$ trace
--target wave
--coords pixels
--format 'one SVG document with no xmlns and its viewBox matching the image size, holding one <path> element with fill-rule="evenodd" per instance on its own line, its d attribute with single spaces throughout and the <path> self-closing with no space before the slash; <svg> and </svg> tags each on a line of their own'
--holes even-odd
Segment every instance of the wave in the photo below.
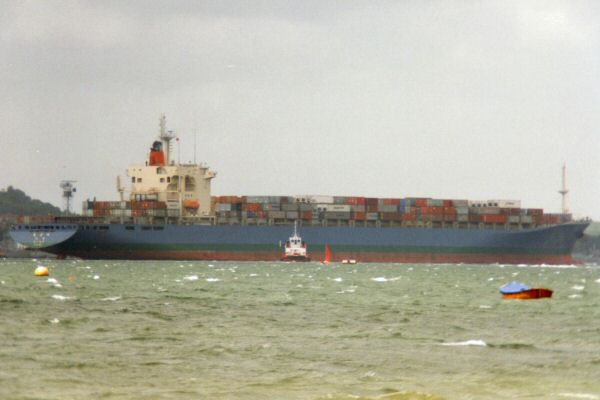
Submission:
<svg viewBox="0 0 600 400">
<path fill-rule="evenodd" d="M 536 348 L 533 344 L 519 343 L 504 343 L 502 344 L 489 344 L 488 346 L 492 348 L 505 349 L 536 349 Z"/>
<path fill-rule="evenodd" d="M 321 397 L 316 398 L 315 400 L 443 400 L 444 398 L 439 396 L 427 393 L 412 391 L 394 391 L 392 392 L 377 396 L 359 396 L 351 394 L 331 394 Z"/>
<path fill-rule="evenodd" d="M 600 399 L 600 396 L 594 394 L 582 393 L 558 393 L 558 396 L 569 398 L 578 399 L 584 399 L 595 400 Z"/>
<path fill-rule="evenodd" d="M 472 339 L 474 340 L 470 340 L 459 342 L 449 342 L 441 343 L 441 345 L 446 346 L 475 346 L 486 347 L 487 343 L 482 340 Z"/>
<path fill-rule="evenodd" d="M 73 299 L 73 297 L 65 296 L 56 294 L 51 296 L 53 297 L 51 298 L 62 301 L 69 300 Z"/>
</svg>

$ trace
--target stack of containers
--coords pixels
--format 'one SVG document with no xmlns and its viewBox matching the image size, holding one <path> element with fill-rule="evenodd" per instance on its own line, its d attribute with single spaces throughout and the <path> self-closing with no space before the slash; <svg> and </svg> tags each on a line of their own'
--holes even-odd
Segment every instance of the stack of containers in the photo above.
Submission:
<svg viewBox="0 0 600 400">
<path fill-rule="evenodd" d="M 152 200 L 146 200 L 142 201 L 85 201 L 83 204 L 83 212 L 85 216 L 100 217 L 114 219 L 138 217 L 158 217 L 163 218 L 167 216 L 166 209 L 166 203 Z"/>
<path fill-rule="evenodd" d="M 560 223 L 568 218 L 561 215 L 544 214 L 542 209 L 521 209 L 519 202 L 498 200 L 476 201 L 423 198 L 372 198 L 345 196 L 328 196 L 305 195 L 296 197 L 282 196 L 221 196 L 212 198 L 212 208 L 217 216 L 235 224 L 241 220 L 266 219 L 285 221 L 303 220 L 307 221 L 334 220 L 373 221 L 415 221 L 440 223 L 445 222 L 465 222 L 491 224 L 519 223 L 540 225 Z M 92 207 L 88 204 L 84 204 L 84 212 L 94 216 L 115 216 L 114 211 L 117 207 L 118 202 L 94 202 Z M 161 212 L 157 202 L 131 202 L 131 216 L 160 216 Z"/>
</svg>

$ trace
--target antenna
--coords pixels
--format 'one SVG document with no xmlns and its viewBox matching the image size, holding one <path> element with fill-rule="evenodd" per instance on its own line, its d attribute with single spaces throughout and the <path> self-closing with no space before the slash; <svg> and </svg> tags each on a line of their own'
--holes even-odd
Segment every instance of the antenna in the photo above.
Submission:
<svg viewBox="0 0 600 400">
<path fill-rule="evenodd" d="M 197 129 L 195 129 L 194 134 L 194 163 L 196 166 L 196 161 L 197 145 L 196 146 L 197 140 Z"/>
<path fill-rule="evenodd" d="M 65 205 L 65 211 L 66 215 L 71 214 L 70 207 L 71 203 L 71 199 L 76 191 L 76 188 L 72 185 L 77 181 L 71 180 L 63 180 L 60 184 L 60 188 L 62 189 L 63 193 L 62 197 Z"/>
<path fill-rule="evenodd" d="M 569 192 L 567 188 L 566 187 L 566 163 L 564 163 L 562 169 L 562 189 L 557 192 L 560 193 L 562 197 L 562 213 L 564 214 L 568 214 L 567 201 L 567 193 Z"/>
</svg>

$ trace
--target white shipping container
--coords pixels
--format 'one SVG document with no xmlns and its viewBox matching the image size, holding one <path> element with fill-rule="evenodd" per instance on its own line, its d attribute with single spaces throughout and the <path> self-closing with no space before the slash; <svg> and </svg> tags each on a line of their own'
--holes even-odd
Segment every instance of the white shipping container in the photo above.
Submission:
<svg viewBox="0 0 600 400">
<path fill-rule="evenodd" d="M 306 203 L 314 203 L 333 204 L 334 202 L 334 197 L 332 196 L 316 195 L 299 195 L 295 196 L 295 202 Z"/>
<path fill-rule="evenodd" d="M 492 200 L 487 200 L 487 206 L 490 207 L 511 208 L 521 208 L 521 204 L 520 200 L 502 200 L 494 199 Z"/>
<path fill-rule="evenodd" d="M 325 212 L 325 211 L 330 212 L 350 212 L 351 210 L 351 206 L 349 205 L 330 204 L 328 203 L 320 203 L 316 204 L 313 204 L 312 210 L 316 211 Z"/>
</svg>

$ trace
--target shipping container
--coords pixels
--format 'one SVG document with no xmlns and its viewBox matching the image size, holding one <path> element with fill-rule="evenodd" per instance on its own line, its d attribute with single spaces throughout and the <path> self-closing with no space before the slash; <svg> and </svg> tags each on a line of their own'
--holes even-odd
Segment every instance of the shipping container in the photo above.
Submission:
<svg viewBox="0 0 600 400">
<path fill-rule="evenodd" d="M 358 221 L 364 221 L 366 217 L 366 215 L 364 211 L 353 211 L 351 214 L 351 219 Z M 364 209 L 364 206 L 363 207 Z"/>
<path fill-rule="evenodd" d="M 372 221 L 374 220 L 378 220 L 378 212 L 367 212 L 365 216 L 366 220 Z"/>
<path fill-rule="evenodd" d="M 299 218 L 299 214 L 298 211 L 286 211 L 285 213 L 286 219 L 297 219 Z"/>
<path fill-rule="evenodd" d="M 482 222 L 489 223 L 499 223 L 503 224 L 506 223 L 507 219 L 508 218 L 504 215 L 496 214 L 483 214 L 482 216 L 481 214 Z"/>
<path fill-rule="evenodd" d="M 350 211 L 355 212 L 363 212 L 363 214 L 366 210 L 366 209 L 365 205 L 351 205 L 350 207 Z"/>
<path fill-rule="evenodd" d="M 324 219 L 329 219 L 333 220 L 342 219 L 346 220 L 350 219 L 351 214 L 350 211 L 345 211 L 347 212 L 341 211 L 326 211 L 322 213 Z"/>
<path fill-rule="evenodd" d="M 356 206 L 365 206 L 366 204 L 365 198 L 363 197 L 348 197 L 347 199 L 347 203 L 345 204 Z"/>
<path fill-rule="evenodd" d="M 304 220 L 308 220 L 312 219 L 313 215 L 312 211 L 300 211 L 300 218 Z"/>
<path fill-rule="evenodd" d="M 469 201 L 467 200 L 455 199 L 456 200 L 452 200 L 453 206 L 457 208 L 462 207 L 468 208 L 469 204 Z"/>
<path fill-rule="evenodd" d="M 222 211 L 231 211 L 231 203 L 219 203 L 217 209 L 217 211 L 221 212 Z"/>
<path fill-rule="evenodd" d="M 298 203 L 284 203 L 282 204 L 281 205 L 281 210 L 284 211 L 298 211 L 299 207 Z"/>
<path fill-rule="evenodd" d="M 400 221 L 401 219 L 401 214 L 400 214 L 396 212 L 380 212 L 379 215 L 379 219 L 383 221 Z"/>
<path fill-rule="evenodd" d="M 443 207 L 444 205 L 444 201 L 440 199 L 428 199 L 427 202 L 427 206 L 430 207 Z"/>
<path fill-rule="evenodd" d="M 398 205 L 392 205 L 381 204 L 378 206 L 378 210 L 379 212 L 392 213 L 397 213 L 398 211 Z"/>
</svg>

